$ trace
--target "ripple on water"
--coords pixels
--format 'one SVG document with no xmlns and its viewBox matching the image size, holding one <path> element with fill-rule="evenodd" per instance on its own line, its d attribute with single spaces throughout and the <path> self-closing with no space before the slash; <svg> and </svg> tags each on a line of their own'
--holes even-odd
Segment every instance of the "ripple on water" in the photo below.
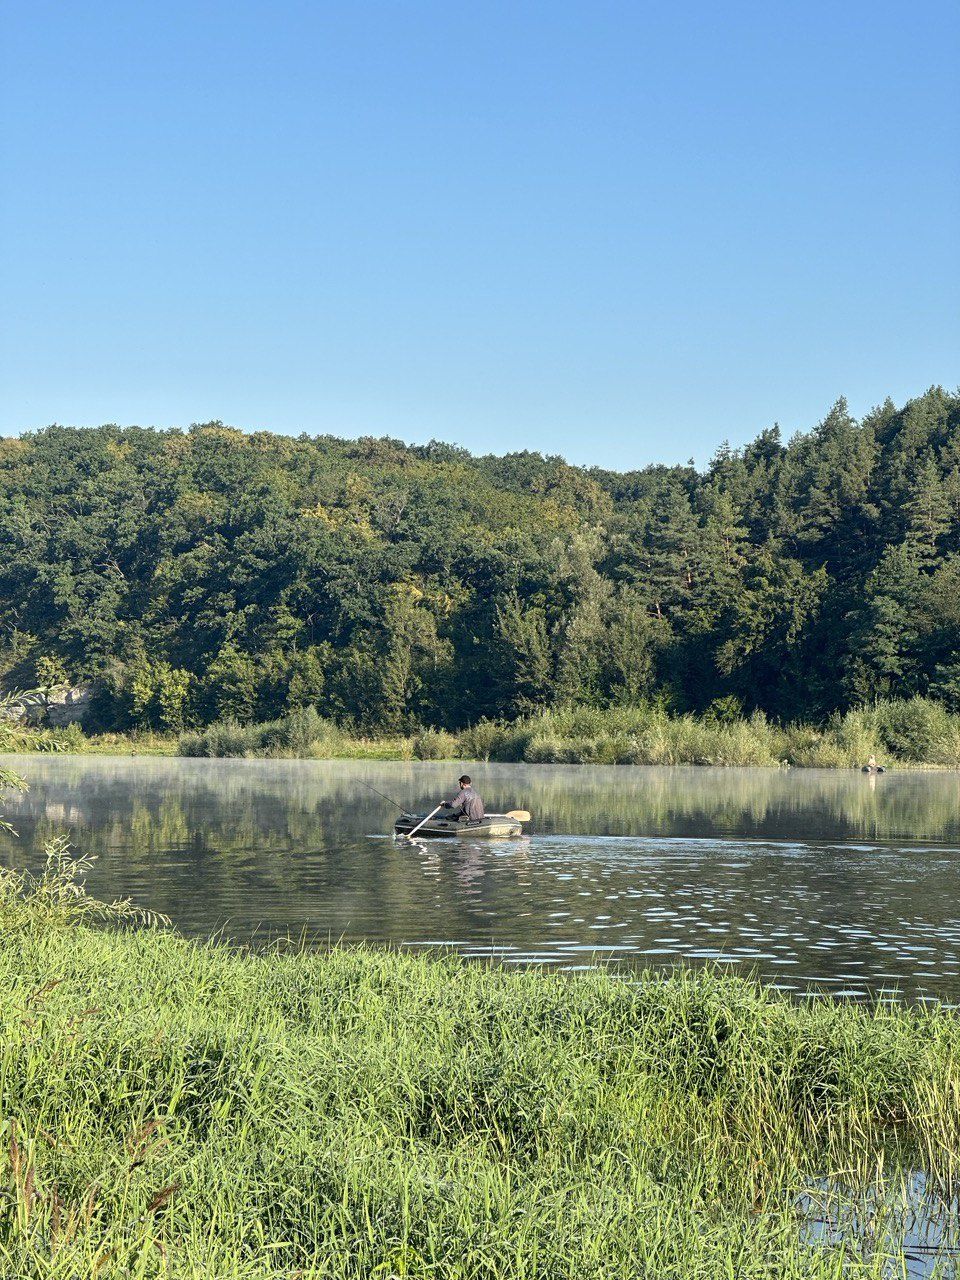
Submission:
<svg viewBox="0 0 960 1280">
<path fill-rule="evenodd" d="M 890 1275 L 906 1276 L 909 1280 L 948 1279 L 960 1274 L 960 1199 L 955 1191 L 942 1191 L 917 1170 L 898 1170 L 860 1186 L 848 1186 L 834 1176 L 813 1182 L 798 1201 L 801 1238 L 815 1246 L 844 1252 L 850 1260 L 858 1259 L 864 1262 L 890 1260 Z"/>
<path fill-rule="evenodd" d="M 312 762 L 133 760 L 33 756 L 18 762 L 32 789 L 10 803 L 21 841 L 0 840 L 0 858 L 37 863 L 44 839 L 66 828 L 78 850 L 100 855 L 90 886 L 103 897 L 129 896 L 168 914 L 187 934 L 207 935 L 222 927 L 228 936 L 261 940 L 288 934 L 320 943 L 337 938 L 436 948 L 569 968 L 615 956 L 619 964 L 721 963 L 796 990 L 808 982 L 846 997 L 897 990 L 904 999 L 956 1003 L 960 996 L 960 810 L 956 780 L 939 775 L 885 775 L 871 792 L 855 775 L 739 770 L 615 770 L 479 765 L 491 807 L 522 802 L 537 814 L 532 836 L 524 841 L 396 845 L 389 834 L 394 814 L 360 785 L 366 780 L 424 810 L 448 786 L 447 766 Z"/>
</svg>

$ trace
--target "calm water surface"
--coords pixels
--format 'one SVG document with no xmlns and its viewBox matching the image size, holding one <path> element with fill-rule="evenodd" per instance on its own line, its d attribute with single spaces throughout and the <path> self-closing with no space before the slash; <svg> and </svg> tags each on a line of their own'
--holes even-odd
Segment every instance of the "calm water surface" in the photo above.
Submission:
<svg viewBox="0 0 960 1280">
<path fill-rule="evenodd" d="M 312 941 L 345 940 L 452 949 L 469 956 L 571 968 L 607 961 L 655 966 L 707 960 L 749 970 L 791 991 L 823 990 L 853 998 L 894 990 L 907 999 L 960 1003 L 960 774 L 893 773 L 872 779 L 855 772 L 476 765 L 472 770 L 489 809 L 524 807 L 533 812 L 530 834 L 522 840 L 396 844 L 390 834 L 396 811 L 361 785 L 368 781 L 412 809 L 424 809 L 451 790 L 459 765 L 31 756 L 2 758 L 30 782 L 30 792 L 6 803 L 20 839 L 0 836 L 0 859 L 37 865 L 45 839 L 66 832 L 78 850 L 100 856 L 89 885 L 98 896 L 126 896 L 169 915 L 184 933 L 248 940 L 303 933 Z"/>
</svg>

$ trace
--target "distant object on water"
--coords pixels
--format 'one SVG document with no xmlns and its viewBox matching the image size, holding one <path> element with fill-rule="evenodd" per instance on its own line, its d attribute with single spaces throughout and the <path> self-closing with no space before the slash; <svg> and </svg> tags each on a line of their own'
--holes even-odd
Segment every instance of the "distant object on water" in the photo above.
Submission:
<svg viewBox="0 0 960 1280">
<path fill-rule="evenodd" d="M 869 774 L 877 774 L 885 772 L 885 767 L 878 764 L 874 755 L 871 755 L 866 765 L 862 766 L 862 772 Z"/>
</svg>

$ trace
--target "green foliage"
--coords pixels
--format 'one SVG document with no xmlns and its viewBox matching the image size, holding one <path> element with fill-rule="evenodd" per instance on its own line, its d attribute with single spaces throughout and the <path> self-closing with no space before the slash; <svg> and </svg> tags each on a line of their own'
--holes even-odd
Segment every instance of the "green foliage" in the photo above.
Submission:
<svg viewBox="0 0 960 1280">
<path fill-rule="evenodd" d="M 745 717 L 738 699 L 729 694 L 714 701 L 703 716 L 670 713 L 659 703 L 617 707 L 570 707 L 535 713 L 512 721 L 483 720 L 458 732 L 426 727 L 407 734 L 364 736 L 305 707 L 272 721 L 245 725 L 229 718 L 176 738 L 153 734 L 85 736 L 76 724 L 63 729 L 29 729 L 0 725 L 0 750 L 32 751 L 182 754 L 188 756 L 489 760 L 505 762 L 675 765 L 680 764 L 859 768 L 874 754 L 888 765 L 960 767 L 960 713 L 933 699 L 882 700 L 832 716 L 824 726 L 799 721 L 779 724 L 757 710 Z"/>
<path fill-rule="evenodd" d="M 893 700 L 835 715 L 825 728 L 800 723 L 776 724 L 757 711 L 745 720 L 738 700 L 728 697 L 718 700 L 704 717 L 671 714 L 655 703 L 615 708 L 568 707 L 525 717 L 509 725 L 483 722 L 459 734 L 459 758 L 550 763 L 763 766 L 860 767 L 874 754 L 887 763 L 925 763 L 960 768 L 960 717 L 929 699 Z"/>
<path fill-rule="evenodd" d="M 191 680 L 190 672 L 172 667 L 163 660 L 148 660 L 144 658 L 130 671 L 130 715 L 133 725 L 138 728 L 153 728 L 175 731 L 183 729 Z"/>
<path fill-rule="evenodd" d="M 0 802 L 5 792 L 12 791 L 26 791 L 26 784 L 23 778 L 7 768 L 0 767 Z M 16 834 L 10 823 L 4 819 L 0 810 L 0 831 L 9 834 Z"/>
<path fill-rule="evenodd" d="M 205 707 L 219 717 L 234 717 L 244 722 L 253 718 L 256 710 L 258 669 L 253 656 L 240 650 L 234 643 L 227 643 L 217 651 L 202 676 L 203 699 Z"/>
<path fill-rule="evenodd" d="M 918 697 L 907 701 L 880 702 L 872 709 L 871 720 L 882 743 L 890 754 L 905 761 L 960 764 L 960 718 L 950 714 L 940 703 Z"/>
<path fill-rule="evenodd" d="M 36 659 L 35 666 L 36 683 L 39 689 L 51 689 L 67 683 L 68 677 L 65 665 L 61 658 L 55 656 L 43 655 Z"/>
<path fill-rule="evenodd" d="M 241 757 L 256 753 L 262 741 L 259 726 L 248 726 L 231 719 L 217 721 L 200 732 L 189 732 L 179 739 L 179 754 L 186 756 L 209 757 Z"/>
<path fill-rule="evenodd" d="M 519 715 L 551 700 L 554 662 L 549 639 L 545 610 L 537 607 L 524 608 L 514 591 L 510 596 L 498 604 L 496 609 L 495 640 L 500 657 L 501 673 L 498 688 L 498 696 L 506 713 Z"/>
<path fill-rule="evenodd" d="M 282 719 L 261 727 L 261 742 L 264 747 L 299 756 L 306 756 L 320 744 L 331 746 L 340 738 L 338 730 L 322 718 L 313 706 L 304 706 L 291 711 Z"/>
<path fill-rule="evenodd" d="M 150 925 L 169 924 L 165 917 L 134 906 L 128 899 L 103 902 L 87 893 L 83 881 L 96 859 L 91 855 L 73 856 L 67 838 L 57 837 L 45 846 L 45 863 L 40 875 L 0 866 L 0 927 L 6 933 L 21 930 L 47 930 L 94 922 L 133 922 Z"/>
<path fill-rule="evenodd" d="M 339 754 L 346 741 L 346 736 L 336 724 L 321 717 L 314 707 L 301 707 L 274 721 L 245 725 L 230 718 L 215 722 L 202 731 L 189 732 L 181 736 L 178 747 L 179 754 L 186 756 L 211 757 L 279 756 L 284 757 L 319 757 Z"/>
<path fill-rule="evenodd" d="M 39 904 L 32 927 L 0 931 L 0 1109 L 5 1127 L 0 1152 L 0 1271 L 14 1277 L 262 1280 L 430 1277 L 434 1280 L 509 1280 L 520 1277 L 782 1280 L 875 1280 L 902 1273 L 898 1254 L 909 1215 L 891 1203 L 835 1246 L 810 1241 L 800 1205 L 825 1176 L 841 1170 L 849 1188 L 896 1186 L 900 1169 L 925 1172 L 931 1189 L 954 1176 L 960 1156 L 960 1022 L 951 1011 L 787 1001 L 754 985 L 706 971 L 620 980 L 601 971 L 570 977 L 339 948 L 325 954 L 255 953 L 187 942 L 166 931 L 66 929 Z"/>
<path fill-rule="evenodd" d="M 422 730 L 413 736 L 412 750 L 414 758 L 421 760 L 446 760 L 459 758 L 459 741 L 457 736 L 446 731 L 428 728 Z"/>
<path fill-rule="evenodd" d="M 368 734 L 410 735 L 424 724 L 455 732 L 481 721 L 514 720 L 574 704 L 605 708 L 662 700 L 680 712 L 701 713 L 732 698 L 781 722 L 818 721 L 879 699 L 940 696 L 956 706 L 957 637 L 960 632 L 960 396 L 935 388 L 898 409 L 888 402 L 857 423 L 841 400 L 814 430 L 784 443 L 775 427 L 741 450 L 720 449 L 706 470 L 657 466 L 623 474 L 577 468 L 533 453 L 477 458 L 449 445 L 405 446 L 396 441 L 247 435 L 213 422 L 182 431 L 52 428 L 0 443 L 0 688 L 92 682 L 98 691 L 92 728 L 175 733 L 220 722 L 263 724 L 304 708 Z M 546 731 L 538 751 L 550 755 L 559 739 Z"/>
<path fill-rule="evenodd" d="M 740 699 L 732 695 L 724 695 L 713 700 L 708 707 L 704 719 L 724 724 L 734 723 L 743 716 L 743 704 Z"/>
<path fill-rule="evenodd" d="M 930 688 L 931 694 L 952 712 L 960 712 L 960 657 L 955 661 L 950 661 L 940 664 L 936 667 Z"/>
</svg>

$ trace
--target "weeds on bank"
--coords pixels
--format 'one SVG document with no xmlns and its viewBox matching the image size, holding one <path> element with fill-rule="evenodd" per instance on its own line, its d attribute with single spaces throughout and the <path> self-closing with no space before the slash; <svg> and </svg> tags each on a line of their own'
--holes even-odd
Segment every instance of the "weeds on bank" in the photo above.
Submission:
<svg viewBox="0 0 960 1280">
<path fill-rule="evenodd" d="M 96 860 L 93 855 L 74 855 L 66 838 L 55 838 L 45 845 L 45 865 L 38 876 L 28 871 L 0 866 L 0 927 L 7 933 L 25 929 L 42 930 L 91 922 L 130 923 L 152 926 L 170 923 L 165 916 L 134 905 L 128 898 L 105 903 L 87 893 L 84 878 Z"/>
<path fill-rule="evenodd" d="M 385 737 L 367 737 L 323 717 L 309 706 L 269 722 L 249 725 L 228 719 L 176 737 L 151 734 L 85 736 L 77 724 L 63 729 L 35 729 L 0 724 L 0 751 L 105 752 L 221 757 L 492 760 L 502 762 L 670 765 L 861 767 L 873 754 L 887 764 L 960 768 L 960 714 L 948 712 L 940 703 L 921 698 L 881 702 L 834 716 L 825 725 L 777 724 L 758 711 L 746 719 L 731 714 L 671 715 L 657 705 L 611 708 L 574 707 L 547 711 L 511 722 L 482 721 L 457 733 L 434 728 Z"/>
<path fill-rule="evenodd" d="M 751 983 L 708 971 L 642 975 L 632 983 L 599 971 L 570 978 L 533 971 L 519 973 L 368 949 L 259 954 L 187 942 L 164 930 L 89 929 L 68 892 L 64 914 L 48 912 L 42 895 L 14 893 L 36 915 L 0 932 L 0 1272 L 22 1276 L 326 1277 L 413 1276 L 442 1280 L 646 1278 L 889 1276 L 898 1238 L 871 1254 L 854 1235 L 825 1248 L 804 1235 L 802 1198 L 825 1178 L 865 1185 L 895 1167 L 922 1168 L 937 1185 L 955 1186 L 960 1155 L 960 1023 L 951 1012 L 842 1005 L 823 1000 L 796 1006 Z"/>
<path fill-rule="evenodd" d="M 835 716 L 823 727 L 800 724 L 778 725 L 759 712 L 744 720 L 672 715 L 655 706 L 605 709 L 575 708 L 546 712 L 509 724 L 483 722 L 459 735 L 460 757 L 525 762 L 666 765 L 686 764 L 758 766 L 860 767 L 873 755 L 886 762 L 960 767 L 960 716 L 925 698 L 888 701 Z"/>
</svg>

